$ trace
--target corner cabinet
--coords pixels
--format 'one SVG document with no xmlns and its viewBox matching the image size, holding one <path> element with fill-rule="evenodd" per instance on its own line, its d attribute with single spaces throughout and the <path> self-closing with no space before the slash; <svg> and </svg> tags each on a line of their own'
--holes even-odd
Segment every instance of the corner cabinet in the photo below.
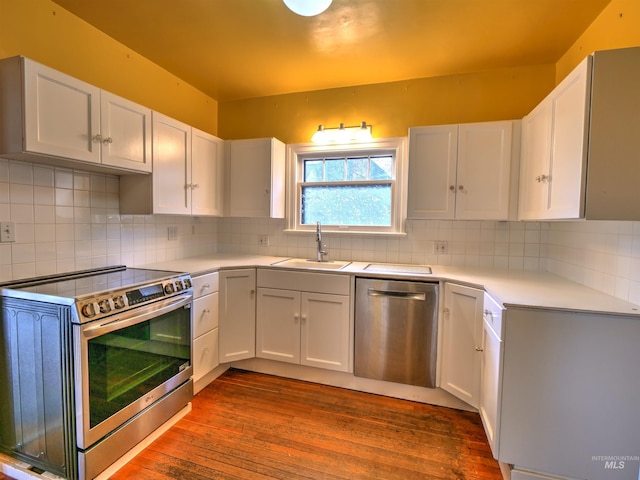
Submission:
<svg viewBox="0 0 640 480">
<path fill-rule="evenodd" d="M 585 58 L 522 122 L 522 142 L 519 203 L 519 220 L 569 219 L 616 220 L 640 220 L 640 205 L 637 201 L 636 181 L 640 176 L 640 164 L 637 160 L 637 153 L 640 149 L 640 88 L 640 47 L 596 52 Z"/>
<path fill-rule="evenodd" d="M 236 217 L 259 217 L 284 218 L 285 212 L 285 159 L 286 151 L 284 143 L 274 138 L 262 138 L 258 139 L 230 140 L 225 142 L 225 154 L 227 182 L 228 189 L 226 194 L 227 216 Z"/>
<path fill-rule="evenodd" d="M 223 140 L 164 115 L 153 112 L 153 172 L 151 176 L 126 175 L 120 176 L 120 212 L 124 214 L 174 214 L 212 216 L 220 216 L 222 211 Z"/>
<path fill-rule="evenodd" d="M 258 269 L 257 284 L 256 357 L 344 372 L 350 371 L 351 338 L 350 291 L 350 276 L 265 269 Z"/>
<path fill-rule="evenodd" d="M 441 323 L 442 333 L 442 345 L 440 387 L 470 405 L 477 408 L 479 404 L 480 394 L 480 381 L 482 345 L 482 328 L 484 292 L 478 289 L 451 283 L 445 283 L 444 290 L 443 314 Z"/>
<path fill-rule="evenodd" d="M 503 121 L 466 124 L 423 127 L 413 127 L 409 129 L 409 167 L 408 218 L 483 220 L 508 220 L 515 216 L 515 208 L 517 185 L 516 165 L 519 154 L 519 121 Z"/>
<path fill-rule="evenodd" d="M 256 319 L 256 272 L 254 268 L 246 269 L 224 270 L 220 272 L 219 299 L 219 363 L 225 363 L 255 357 Z"/>
<path fill-rule="evenodd" d="M 0 126 L 0 155 L 4 157 L 70 167 L 114 173 L 138 172 L 147 173 L 151 171 L 151 110 L 24 57 L 12 57 L 0 61 Z"/>
</svg>

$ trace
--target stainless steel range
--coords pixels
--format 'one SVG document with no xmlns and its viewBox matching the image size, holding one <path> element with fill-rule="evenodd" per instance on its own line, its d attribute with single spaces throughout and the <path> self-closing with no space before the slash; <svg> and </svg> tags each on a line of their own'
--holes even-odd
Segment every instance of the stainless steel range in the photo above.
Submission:
<svg viewBox="0 0 640 480">
<path fill-rule="evenodd" d="M 187 405 L 193 396 L 191 351 L 192 347 L 192 284 L 189 274 L 118 266 L 0 284 L 1 320 L 0 341 L 4 351 L 0 355 L 0 449 L 40 469 L 74 480 L 93 479 L 134 446 Z"/>
</svg>

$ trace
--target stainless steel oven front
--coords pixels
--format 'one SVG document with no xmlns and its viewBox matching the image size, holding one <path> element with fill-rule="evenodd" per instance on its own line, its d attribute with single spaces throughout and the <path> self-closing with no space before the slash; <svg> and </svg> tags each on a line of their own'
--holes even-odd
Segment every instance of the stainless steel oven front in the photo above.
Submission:
<svg viewBox="0 0 640 480">
<path fill-rule="evenodd" d="M 88 448 L 186 381 L 192 376 L 191 353 L 191 310 L 192 294 L 184 294 L 150 304 L 114 317 L 74 326 L 76 412 L 77 446 L 82 449 Z"/>
</svg>

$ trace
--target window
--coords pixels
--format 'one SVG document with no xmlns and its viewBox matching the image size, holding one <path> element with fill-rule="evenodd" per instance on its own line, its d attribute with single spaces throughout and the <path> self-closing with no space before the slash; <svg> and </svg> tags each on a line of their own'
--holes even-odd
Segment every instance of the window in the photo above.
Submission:
<svg viewBox="0 0 640 480">
<path fill-rule="evenodd" d="M 403 218 L 406 214 L 405 169 L 405 138 L 377 140 L 363 145 L 318 146 L 310 144 L 294 145 L 289 146 L 290 177 L 288 221 L 290 230 L 306 230 L 315 229 L 316 223 L 320 221 L 324 230 L 366 233 L 402 233 Z"/>
</svg>

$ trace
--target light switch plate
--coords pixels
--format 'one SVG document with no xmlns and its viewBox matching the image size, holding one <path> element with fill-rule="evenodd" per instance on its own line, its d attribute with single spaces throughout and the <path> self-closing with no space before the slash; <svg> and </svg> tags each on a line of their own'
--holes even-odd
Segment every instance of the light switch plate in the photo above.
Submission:
<svg viewBox="0 0 640 480">
<path fill-rule="evenodd" d="M 15 222 L 0 222 L 0 242 L 15 242 Z"/>
</svg>

